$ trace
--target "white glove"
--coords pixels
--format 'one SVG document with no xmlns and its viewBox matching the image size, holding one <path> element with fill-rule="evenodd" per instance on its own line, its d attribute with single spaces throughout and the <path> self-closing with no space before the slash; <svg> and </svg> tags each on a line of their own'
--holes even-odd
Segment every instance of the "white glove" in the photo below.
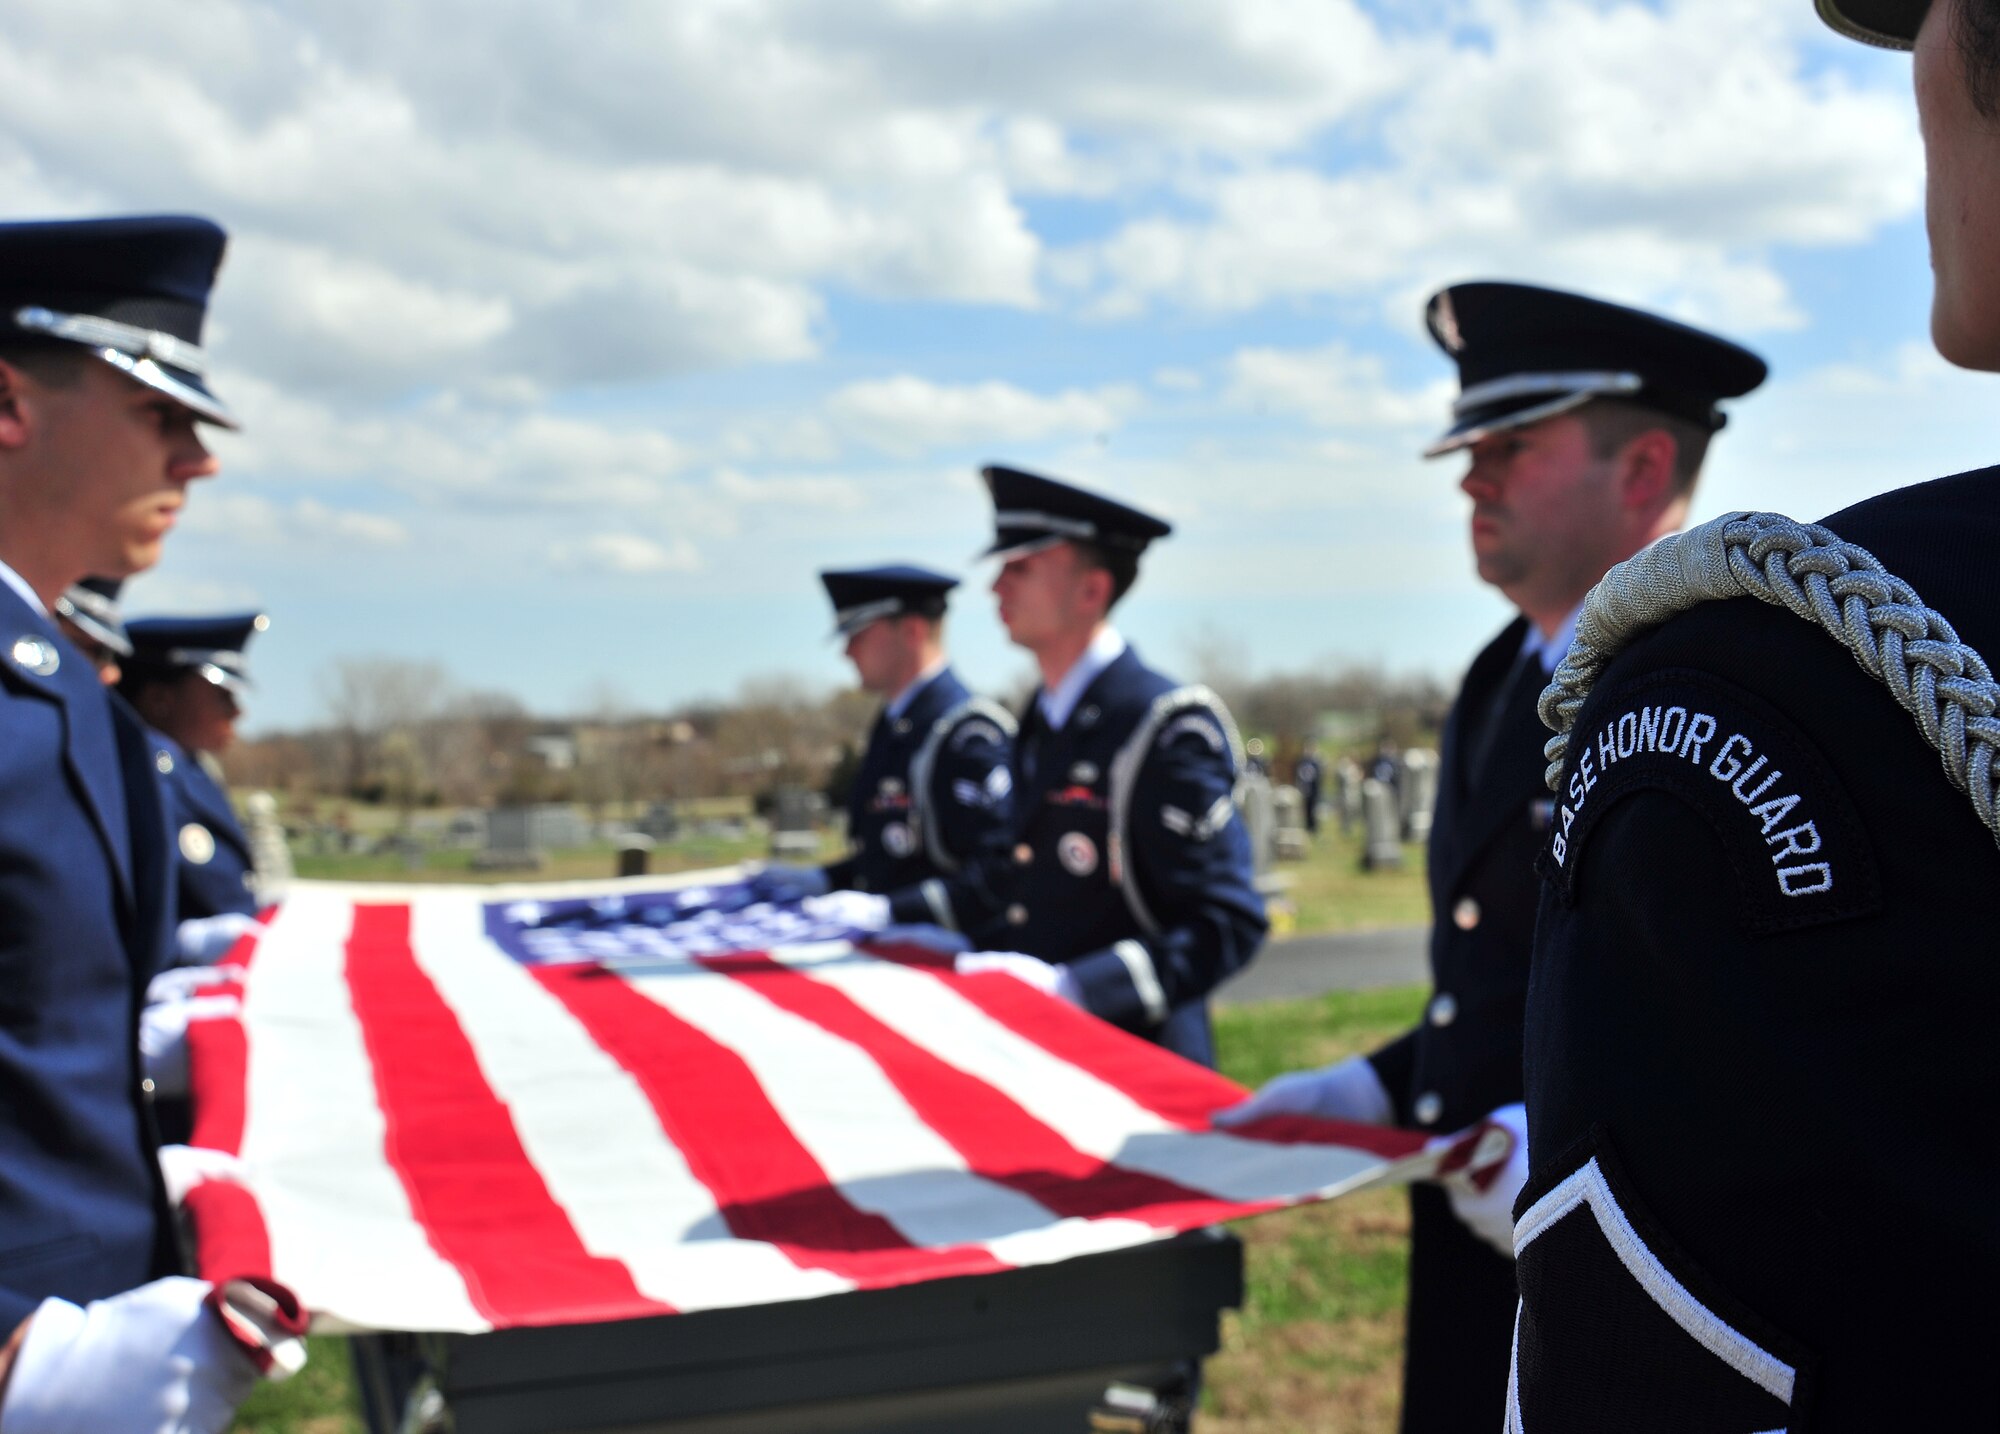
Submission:
<svg viewBox="0 0 2000 1434">
<path fill-rule="evenodd" d="M 1212 1124 L 1225 1129 L 1270 1116 L 1301 1115 L 1367 1125 L 1388 1125 L 1393 1122 L 1394 1106 L 1371 1061 L 1360 1055 L 1321 1069 L 1284 1073 L 1272 1079 L 1246 1100 L 1212 1113 Z"/>
<path fill-rule="evenodd" d="M 152 1081 L 155 1097 L 176 1098 L 187 1095 L 189 1064 L 186 1037 L 190 1021 L 224 1018 L 240 1014 L 241 1000 L 233 994 L 190 995 L 148 1004 L 140 1013 L 138 1041 L 143 1074 Z"/>
<path fill-rule="evenodd" d="M 1082 992 L 1077 980 L 1067 966 L 1050 963 L 1034 956 L 1013 952 L 976 951 L 958 955 L 954 962 L 954 972 L 960 976 L 996 972 L 1006 974 L 1047 994 L 1079 1007 L 1083 1006 Z"/>
<path fill-rule="evenodd" d="M 212 1148 L 168 1143 L 158 1148 L 158 1159 L 170 1205 L 177 1207 L 183 1203 L 188 1193 L 197 1185 L 212 1181 L 247 1185 L 248 1167 L 238 1155 Z"/>
<path fill-rule="evenodd" d="M 169 968 L 154 976 L 147 986 L 146 1004 L 167 1003 L 186 999 L 202 992 L 208 988 L 242 981 L 246 969 L 240 965 L 226 964 Z"/>
<path fill-rule="evenodd" d="M 890 905 L 887 896 L 844 890 L 807 898 L 801 904 L 801 911 L 808 917 L 825 923 L 843 926 L 855 931 L 870 934 L 880 932 L 890 924 Z"/>
<path fill-rule="evenodd" d="M 1454 1213 L 1471 1231 L 1502 1254 L 1513 1258 L 1513 1207 L 1528 1178 L 1528 1142 L 1524 1104 L 1516 1103 L 1496 1109 L 1480 1122 L 1455 1135 L 1433 1139 L 1426 1149 L 1448 1151 L 1437 1178 L 1447 1191 Z"/>
<path fill-rule="evenodd" d="M 176 927 L 175 945 L 178 962 L 184 966 L 204 966 L 216 962 L 230 951 L 243 935 L 263 930 L 263 924 L 251 915 L 231 912 L 183 921 Z"/>
<path fill-rule="evenodd" d="M 135 1434 L 222 1434 L 259 1376 L 251 1359 L 205 1302 L 211 1287 L 204 1281 L 171 1276 L 83 1307 L 55 1298 L 45 1299 L 33 1314 L 11 1370 L 0 1421 L 7 1434 L 103 1434 L 110 1430 Z"/>
</svg>

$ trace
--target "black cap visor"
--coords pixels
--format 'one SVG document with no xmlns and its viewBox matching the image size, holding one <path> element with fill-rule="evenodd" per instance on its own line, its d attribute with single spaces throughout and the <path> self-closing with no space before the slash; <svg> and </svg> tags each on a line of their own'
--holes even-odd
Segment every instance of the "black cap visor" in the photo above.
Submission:
<svg viewBox="0 0 2000 1434">
<path fill-rule="evenodd" d="M 1930 0 L 1815 0 L 1818 14 L 1833 29 L 1851 38 L 1880 47 L 1907 50 L 1913 47 L 1916 36 L 1929 9 Z"/>
</svg>

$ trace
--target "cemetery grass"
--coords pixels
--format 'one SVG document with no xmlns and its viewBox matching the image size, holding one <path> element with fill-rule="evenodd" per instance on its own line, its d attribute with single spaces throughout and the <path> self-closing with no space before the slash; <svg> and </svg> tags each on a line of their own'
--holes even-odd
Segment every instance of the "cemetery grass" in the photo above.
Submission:
<svg viewBox="0 0 2000 1434">
<path fill-rule="evenodd" d="M 1393 870 L 1369 871 L 1363 867 L 1360 833 L 1341 835 L 1330 821 L 1323 824 L 1304 860 L 1275 863 L 1272 870 L 1285 885 L 1271 905 L 1273 938 L 1429 925 L 1430 915 L 1423 844 L 1404 844 L 1402 866 Z"/>
<path fill-rule="evenodd" d="M 1408 1208 L 1401 1191 L 1365 1192 L 1338 1202 L 1267 1215 L 1233 1226 L 1246 1245 L 1247 1291 L 1243 1309 L 1224 1316 L 1221 1351 L 1207 1365 L 1202 1434 L 1387 1434 L 1395 1428 L 1401 1365 L 1401 1323 L 1407 1267 Z M 1425 992 L 1416 986 L 1222 1008 L 1215 1015 L 1222 1070 L 1239 1083 L 1252 1087 L 1283 1070 L 1324 1063 L 1381 1045 L 1417 1021 Z M 305 1373 L 281 1385 L 263 1385 L 246 1404 L 233 1427 L 241 1434 L 360 1434 L 344 1340 L 317 1338 Z"/>
</svg>

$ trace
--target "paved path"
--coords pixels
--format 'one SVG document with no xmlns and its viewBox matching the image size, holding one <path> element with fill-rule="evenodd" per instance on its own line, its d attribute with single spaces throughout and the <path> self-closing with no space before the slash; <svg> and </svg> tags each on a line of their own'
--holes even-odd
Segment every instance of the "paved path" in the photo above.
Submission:
<svg viewBox="0 0 2000 1434">
<path fill-rule="evenodd" d="M 1229 1004 L 1310 996 L 1333 990 L 1352 990 L 1427 982 L 1429 978 L 1427 959 L 1428 928 L 1414 927 L 1368 932 L 1293 937 L 1269 943 L 1250 966 L 1218 989 L 1214 999 Z"/>
</svg>

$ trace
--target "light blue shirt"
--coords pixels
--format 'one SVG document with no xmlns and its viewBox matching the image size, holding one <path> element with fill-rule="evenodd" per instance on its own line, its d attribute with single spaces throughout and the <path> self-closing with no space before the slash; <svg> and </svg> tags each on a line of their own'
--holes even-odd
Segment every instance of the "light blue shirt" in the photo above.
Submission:
<svg viewBox="0 0 2000 1434">
<path fill-rule="evenodd" d="M 1088 686 L 1127 649 L 1126 640 L 1113 628 L 1106 624 L 1097 634 L 1072 666 L 1052 688 L 1046 687 L 1038 694 L 1037 703 L 1050 730 L 1060 731 L 1065 725 Z"/>
<path fill-rule="evenodd" d="M 1537 626 L 1531 621 L 1522 646 L 1522 656 L 1537 658 L 1545 674 L 1552 674 L 1573 645 L 1583 606 L 1580 602 L 1554 635 L 1545 637 Z"/>
<path fill-rule="evenodd" d="M 40 598 L 18 573 L 5 563 L 0 561 L 0 579 L 27 603 L 30 608 L 46 618 L 50 616 L 49 611 Z"/>
<path fill-rule="evenodd" d="M 942 656 L 932 665 L 924 669 L 911 682 L 886 704 L 886 713 L 891 721 L 900 719 L 924 688 L 942 674 L 948 664 Z"/>
</svg>

